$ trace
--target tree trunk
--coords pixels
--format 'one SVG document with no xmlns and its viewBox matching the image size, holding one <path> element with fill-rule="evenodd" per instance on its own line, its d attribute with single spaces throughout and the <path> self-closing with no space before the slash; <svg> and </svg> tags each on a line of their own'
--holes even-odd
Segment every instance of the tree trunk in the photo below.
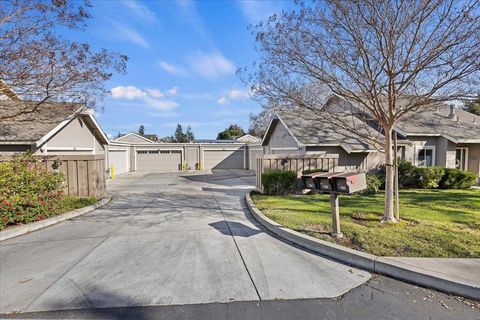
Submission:
<svg viewBox="0 0 480 320">
<path fill-rule="evenodd" d="M 383 220 L 388 221 L 397 222 L 397 221 L 394 215 L 394 170 L 393 161 L 392 130 L 390 127 L 389 129 L 385 128 L 385 167 L 386 171 L 385 190 L 385 198 L 384 215 Z"/>
</svg>

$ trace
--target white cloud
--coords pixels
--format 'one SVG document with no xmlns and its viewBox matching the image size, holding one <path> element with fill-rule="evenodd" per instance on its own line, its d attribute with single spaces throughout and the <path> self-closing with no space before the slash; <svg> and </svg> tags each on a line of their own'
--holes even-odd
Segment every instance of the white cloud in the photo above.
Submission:
<svg viewBox="0 0 480 320">
<path fill-rule="evenodd" d="M 121 2 L 124 6 L 128 8 L 130 13 L 136 17 L 140 22 L 150 24 L 154 24 L 158 22 L 158 19 L 154 12 L 151 11 L 148 7 L 141 3 L 137 1 L 131 0 L 125 0 Z"/>
<path fill-rule="evenodd" d="M 133 86 L 118 86 L 111 89 L 111 93 L 113 98 L 118 99 L 125 99 L 132 100 L 137 98 L 146 96 L 146 93 L 137 88 Z"/>
<path fill-rule="evenodd" d="M 247 21 L 251 24 L 256 24 L 261 21 L 265 21 L 271 16 L 276 13 L 281 11 L 281 7 L 282 1 L 270 1 L 264 0 L 260 1 L 252 0 L 237 0 L 237 4 L 238 4 L 243 14 Z"/>
<path fill-rule="evenodd" d="M 146 48 L 150 47 L 150 45 L 146 39 L 141 35 L 133 29 L 125 25 L 119 24 L 118 23 L 114 25 L 118 34 L 116 35 L 120 38 L 127 40 L 135 44 L 144 48 Z"/>
<path fill-rule="evenodd" d="M 143 99 L 143 100 L 146 104 L 146 105 L 155 109 L 162 110 L 170 110 L 176 108 L 178 105 L 178 103 L 174 101 L 170 100 L 166 100 L 153 98 L 148 96 Z"/>
<path fill-rule="evenodd" d="M 219 98 L 217 101 L 218 104 L 220 105 L 224 105 L 228 103 L 228 102 L 227 98 L 223 96 L 224 97 Z"/>
<path fill-rule="evenodd" d="M 229 100 L 244 100 L 251 97 L 252 93 L 250 90 L 245 90 L 233 89 L 228 92 L 228 93 L 217 100 L 217 104 L 224 105 L 229 103 Z"/>
<path fill-rule="evenodd" d="M 171 100 L 163 99 L 164 95 L 160 90 L 156 89 L 148 89 L 144 91 L 134 86 L 118 86 L 111 89 L 112 96 L 114 99 L 118 99 L 137 100 L 143 103 L 147 106 L 155 109 L 162 110 L 170 110 L 176 108 L 179 104 L 175 101 Z M 174 87 L 169 90 L 169 94 L 173 89 L 177 91 L 179 87 Z"/>
<path fill-rule="evenodd" d="M 227 75 L 231 75 L 235 73 L 236 68 L 233 62 L 229 61 L 221 52 L 215 51 L 217 52 L 208 53 L 200 52 L 193 56 L 191 60 L 190 64 L 193 70 L 199 75 L 203 77 L 212 79 Z"/>
<path fill-rule="evenodd" d="M 250 97 L 251 95 L 250 91 L 246 90 L 242 90 L 234 89 L 229 92 L 229 97 L 232 99 L 245 99 Z"/>
<path fill-rule="evenodd" d="M 180 15 L 178 16 L 179 20 L 191 26 L 195 32 L 203 38 L 209 41 L 208 31 L 197 9 L 195 1 L 189 0 L 176 0 L 176 4 L 180 11 Z"/>
<path fill-rule="evenodd" d="M 156 98 L 160 98 L 165 96 L 160 90 L 156 89 L 148 89 L 146 90 L 148 94 L 149 95 Z"/>
<path fill-rule="evenodd" d="M 171 95 L 176 95 L 178 93 L 179 89 L 177 86 L 175 86 L 168 90 L 168 93 Z"/>
<path fill-rule="evenodd" d="M 187 76 L 188 74 L 188 72 L 183 68 L 179 66 L 174 65 L 162 60 L 159 60 L 157 64 L 161 69 L 168 73 L 172 75 L 181 76 Z"/>
</svg>

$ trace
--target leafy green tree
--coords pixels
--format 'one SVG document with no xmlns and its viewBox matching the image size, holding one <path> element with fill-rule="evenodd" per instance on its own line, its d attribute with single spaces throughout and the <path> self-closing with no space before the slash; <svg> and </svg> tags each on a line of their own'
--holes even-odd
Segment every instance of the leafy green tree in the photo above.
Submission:
<svg viewBox="0 0 480 320">
<path fill-rule="evenodd" d="M 138 134 L 143 136 L 145 134 L 145 130 L 144 125 L 140 125 L 139 129 L 138 130 Z"/>
<path fill-rule="evenodd" d="M 245 133 L 243 129 L 237 124 L 232 124 L 227 128 L 221 132 L 217 135 L 217 140 L 232 140 L 242 136 L 246 134 Z"/>
<path fill-rule="evenodd" d="M 186 141 L 187 142 L 193 142 L 195 141 L 195 137 L 193 132 L 192 131 L 190 124 L 187 128 L 185 135 Z"/>
<path fill-rule="evenodd" d="M 175 142 L 179 143 L 183 143 L 186 142 L 186 136 L 181 125 L 182 124 L 177 124 L 177 126 L 174 134 L 174 138 Z"/>
<path fill-rule="evenodd" d="M 475 100 L 467 101 L 464 102 L 464 109 L 469 112 L 478 115 L 480 115 L 480 94 L 478 94 L 476 99 Z"/>
</svg>

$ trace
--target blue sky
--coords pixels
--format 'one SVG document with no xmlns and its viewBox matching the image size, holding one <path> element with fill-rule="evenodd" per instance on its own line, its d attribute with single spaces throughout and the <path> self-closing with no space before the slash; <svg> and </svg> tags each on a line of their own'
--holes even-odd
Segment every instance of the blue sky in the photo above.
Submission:
<svg viewBox="0 0 480 320">
<path fill-rule="evenodd" d="M 254 37 L 247 28 L 248 24 L 254 24 L 290 4 L 281 1 L 124 1 L 93 1 L 92 16 L 86 30 L 69 36 L 91 43 L 96 48 L 104 47 L 129 56 L 127 75 L 114 75 L 107 86 L 113 94 L 102 102 L 103 111 L 95 114 L 105 132 L 110 135 L 135 131 L 143 123 L 147 133 L 155 133 L 162 136 L 172 135 L 178 122 L 186 127 L 190 124 L 197 138 L 215 138 L 217 133 L 232 123 L 238 123 L 247 130 L 250 112 L 259 112 L 260 105 L 250 99 L 248 91 L 235 73 L 237 68 L 250 65 L 257 56 L 254 46 Z"/>
</svg>

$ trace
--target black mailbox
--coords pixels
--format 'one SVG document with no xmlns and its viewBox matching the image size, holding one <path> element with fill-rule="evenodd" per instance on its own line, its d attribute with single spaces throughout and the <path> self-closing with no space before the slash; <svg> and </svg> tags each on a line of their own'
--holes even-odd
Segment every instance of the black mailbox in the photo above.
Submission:
<svg viewBox="0 0 480 320">
<path fill-rule="evenodd" d="M 334 191 L 332 188 L 332 183 L 331 179 L 336 176 L 340 174 L 341 173 L 331 172 L 325 172 L 327 173 L 322 173 L 316 176 L 315 179 L 317 181 L 318 189 L 322 191 L 329 192 Z"/>
<path fill-rule="evenodd" d="M 337 175 L 333 177 L 333 181 L 334 191 L 340 193 L 344 193 L 349 194 L 363 190 L 367 188 L 366 179 L 365 173 L 343 173 Z"/>
<path fill-rule="evenodd" d="M 318 176 L 324 173 L 316 172 L 316 173 L 312 173 L 303 175 L 302 178 L 304 185 L 306 189 L 317 189 L 319 188 L 318 185 L 316 178 Z"/>
</svg>

